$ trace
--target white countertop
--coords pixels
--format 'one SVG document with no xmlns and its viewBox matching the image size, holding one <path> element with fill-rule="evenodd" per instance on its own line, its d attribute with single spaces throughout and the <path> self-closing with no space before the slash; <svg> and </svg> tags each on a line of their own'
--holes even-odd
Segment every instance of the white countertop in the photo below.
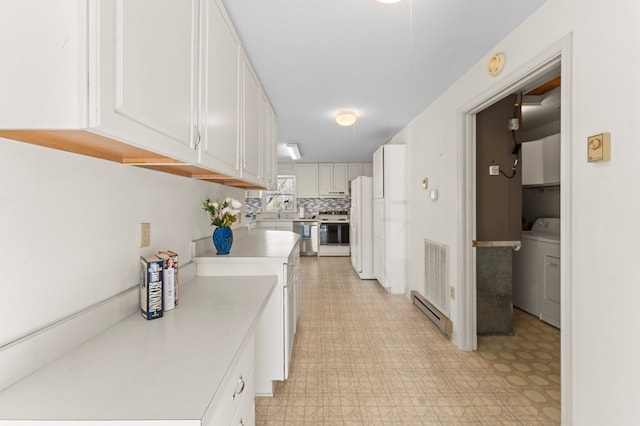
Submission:
<svg viewBox="0 0 640 426">
<path fill-rule="evenodd" d="M 255 324 L 275 286 L 277 277 L 199 277 L 189 282 L 181 289 L 180 304 L 176 309 L 165 313 L 163 318 L 147 321 L 137 312 L 60 358 L 0 393 L 0 424 L 6 424 L 13 420 L 82 420 L 81 424 L 110 420 L 177 420 L 176 424 L 188 424 L 190 420 L 201 420 L 243 341 Z"/>
<path fill-rule="evenodd" d="M 215 248 L 210 249 L 202 253 L 198 253 L 191 259 L 196 263 L 203 263 L 224 261 L 225 259 L 252 258 L 267 260 L 275 258 L 279 258 L 286 260 L 300 237 L 299 235 L 289 231 L 279 230 L 266 230 L 256 229 L 249 232 L 239 238 L 235 238 L 235 233 L 231 250 L 228 255 L 220 256 L 216 254 Z"/>
</svg>

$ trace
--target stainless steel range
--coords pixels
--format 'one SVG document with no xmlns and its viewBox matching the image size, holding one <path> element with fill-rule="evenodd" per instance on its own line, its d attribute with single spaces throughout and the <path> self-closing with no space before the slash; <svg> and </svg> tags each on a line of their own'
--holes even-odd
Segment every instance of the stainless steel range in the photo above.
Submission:
<svg viewBox="0 0 640 426">
<path fill-rule="evenodd" d="M 319 228 L 319 256 L 350 256 L 349 231 L 349 211 L 320 211 L 318 214 L 318 219 L 320 223 Z"/>
</svg>

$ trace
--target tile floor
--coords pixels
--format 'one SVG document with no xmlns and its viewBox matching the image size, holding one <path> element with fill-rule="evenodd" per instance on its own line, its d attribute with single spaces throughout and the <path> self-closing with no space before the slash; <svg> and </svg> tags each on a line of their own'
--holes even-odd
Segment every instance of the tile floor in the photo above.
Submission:
<svg viewBox="0 0 640 426">
<path fill-rule="evenodd" d="M 551 425 L 560 423 L 559 331 L 516 309 L 515 336 L 479 338 L 479 352 L 461 352 L 449 341 L 403 296 L 389 295 L 373 280 L 360 280 L 352 270 L 349 258 L 318 258 L 302 258 L 301 271 L 302 303 L 289 379 L 278 383 L 274 398 L 256 397 L 256 422 L 257 426 L 276 425 L 444 425 L 471 424 Z"/>
</svg>

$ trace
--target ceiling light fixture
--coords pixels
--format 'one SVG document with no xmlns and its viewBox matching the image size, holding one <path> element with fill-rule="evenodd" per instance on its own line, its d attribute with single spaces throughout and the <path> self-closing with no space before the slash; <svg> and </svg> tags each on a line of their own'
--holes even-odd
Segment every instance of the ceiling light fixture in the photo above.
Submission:
<svg viewBox="0 0 640 426">
<path fill-rule="evenodd" d="M 378 2 L 386 4 L 390 4 L 397 3 L 403 0 L 377 0 Z"/>
<path fill-rule="evenodd" d="M 297 144 L 285 144 L 286 148 L 292 160 L 299 160 L 301 159 L 301 155 Z"/>
<path fill-rule="evenodd" d="M 357 118 L 354 112 L 341 112 L 336 115 L 335 119 L 338 124 L 342 126 L 350 126 L 354 124 L 356 122 Z"/>
</svg>

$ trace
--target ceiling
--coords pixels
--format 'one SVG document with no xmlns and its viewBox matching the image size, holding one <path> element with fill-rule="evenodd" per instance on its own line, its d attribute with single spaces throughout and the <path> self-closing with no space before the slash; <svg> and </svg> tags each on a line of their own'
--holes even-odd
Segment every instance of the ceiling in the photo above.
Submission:
<svg viewBox="0 0 640 426">
<path fill-rule="evenodd" d="M 397 133 L 473 65 L 484 57 L 488 59 L 491 49 L 542 4 L 545 0 L 405 0 L 396 4 L 381 4 L 374 0 L 224 0 L 225 5 L 278 116 L 278 162 L 290 161 L 283 144 L 298 143 L 302 156 L 301 162 L 370 162 L 374 150 Z M 357 123 L 350 127 L 341 127 L 334 122 L 335 113 L 350 109 L 358 115 Z"/>
</svg>

